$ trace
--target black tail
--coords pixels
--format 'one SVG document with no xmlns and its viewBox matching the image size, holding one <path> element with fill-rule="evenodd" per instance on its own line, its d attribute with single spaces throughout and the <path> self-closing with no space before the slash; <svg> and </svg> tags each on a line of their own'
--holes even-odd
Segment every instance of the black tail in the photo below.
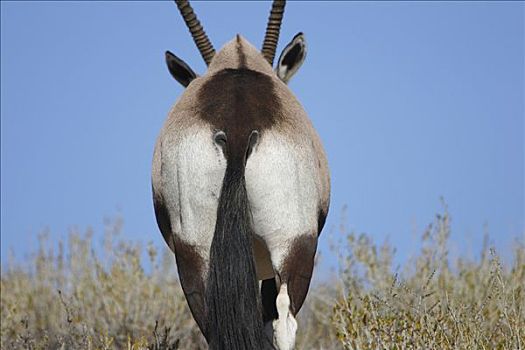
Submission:
<svg viewBox="0 0 525 350">
<path fill-rule="evenodd" d="M 210 348 L 214 350 L 219 349 L 238 350 L 252 349 L 256 350 L 271 347 L 270 342 L 264 337 L 259 287 L 255 270 L 252 247 L 252 228 L 244 175 L 244 165 L 242 161 L 231 161 L 228 164 L 223 182 L 217 213 L 217 219 L 214 236 L 211 247 L 209 271 L 206 292 L 206 312 L 207 316 L 206 335 Z"/>
</svg>

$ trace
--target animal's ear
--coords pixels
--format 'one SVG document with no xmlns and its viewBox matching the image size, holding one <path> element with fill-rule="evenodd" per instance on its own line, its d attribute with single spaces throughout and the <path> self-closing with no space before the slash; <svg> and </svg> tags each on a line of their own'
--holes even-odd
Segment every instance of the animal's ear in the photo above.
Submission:
<svg viewBox="0 0 525 350">
<path fill-rule="evenodd" d="M 303 33 L 299 32 L 285 48 L 281 54 L 279 58 L 278 63 L 276 68 L 276 72 L 278 76 L 283 82 L 288 83 L 288 82 L 301 66 L 305 59 L 306 55 L 306 42 Z"/>
<path fill-rule="evenodd" d="M 170 73 L 179 83 L 185 87 L 187 87 L 190 83 L 193 80 L 197 77 L 196 73 L 181 59 L 169 51 L 166 51 L 165 56 L 168 69 Z"/>
</svg>

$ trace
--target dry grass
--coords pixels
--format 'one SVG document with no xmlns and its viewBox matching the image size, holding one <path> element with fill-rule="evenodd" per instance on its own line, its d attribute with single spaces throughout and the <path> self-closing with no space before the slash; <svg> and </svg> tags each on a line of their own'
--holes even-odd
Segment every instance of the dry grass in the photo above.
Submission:
<svg viewBox="0 0 525 350">
<path fill-rule="evenodd" d="M 393 261 L 394 249 L 387 244 L 378 247 L 365 235 L 358 236 L 352 233 L 347 234 L 348 253 L 343 256 L 343 267 L 344 297 L 340 298 L 333 310 L 333 322 L 340 340 L 346 349 L 523 349 L 525 344 L 525 248 L 522 242 L 516 242 L 512 266 L 504 268 L 494 250 L 488 246 L 486 237 L 479 261 L 469 261 L 462 258 L 450 259 L 447 245 L 450 234 L 450 217 L 445 208 L 445 214 L 437 216 L 433 225 L 429 226 L 422 236 L 422 248 L 419 254 L 411 259 L 398 273 L 394 273 Z"/>
<path fill-rule="evenodd" d="M 450 230 L 448 213 L 444 212 L 422 236 L 422 249 L 403 269 L 393 270 L 394 249 L 388 245 L 376 246 L 367 235 L 356 235 L 343 230 L 348 246 L 340 249 L 341 268 L 340 281 L 312 288 L 299 318 L 297 349 L 522 349 L 525 345 L 525 247 L 517 243 L 511 268 L 504 268 L 493 250 L 486 245 L 478 262 L 449 258 L 447 245 Z M 71 233 L 65 245 L 61 242 L 51 245 L 45 234 L 41 236 L 38 251 L 23 265 L 13 262 L 2 266 L 1 287 L 1 349 L 205 349 L 206 345 L 190 314 L 176 276 L 174 257 L 163 247 L 161 252 L 149 244 L 145 247 L 126 241 L 121 233 L 121 220 L 108 222 L 101 247 L 95 248 L 91 233 Z"/>
<path fill-rule="evenodd" d="M 176 277 L 174 257 L 165 250 L 159 255 L 153 246 L 142 248 L 121 238 L 121 222 L 117 220 L 108 224 L 100 255 L 94 252 L 91 232 L 81 235 L 73 232 L 69 235 L 67 250 L 60 241 L 57 251 L 49 247 L 49 243 L 45 236 L 40 238 L 40 248 L 26 266 L 10 265 L 2 271 L 1 286 L 1 349 L 122 349 L 169 348 L 192 349 L 205 346 L 203 340 L 190 314 Z M 146 250 L 151 268 L 147 274 L 140 259 Z"/>
</svg>

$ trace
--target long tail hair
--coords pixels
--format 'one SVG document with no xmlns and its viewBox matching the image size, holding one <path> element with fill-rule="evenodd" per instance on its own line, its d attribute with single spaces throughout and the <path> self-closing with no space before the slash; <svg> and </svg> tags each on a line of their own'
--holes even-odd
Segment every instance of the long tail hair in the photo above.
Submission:
<svg viewBox="0 0 525 350">
<path fill-rule="evenodd" d="M 256 274 L 252 248 L 253 233 L 249 206 L 246 189 L 244 173 L 246 154 L 239 156 L 228 157 L 228 164 L 223 182 L 218 206 L 215 232 L 211 247 L 209 271 L 206 292 L 206 312 L 207 318 L 206 335 L 211 350 L 239 350 L 252 349 L 256 350 L 272 347 L 269 341 L 264 334 L 261 300 Z"/>
</svg>

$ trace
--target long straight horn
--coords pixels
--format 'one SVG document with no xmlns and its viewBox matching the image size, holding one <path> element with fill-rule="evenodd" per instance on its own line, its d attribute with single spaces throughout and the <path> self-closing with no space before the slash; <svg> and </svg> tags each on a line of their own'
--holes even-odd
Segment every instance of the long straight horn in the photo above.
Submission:
<svg viewBox="0 0 525 350">
<path fill-rule="evenodd" d="M 265 36 L 262 51 L 263 55 L 269 63 L 273 66 L 274 57 L 279 37 L 280 29 L 285 7 L 285 0 L 274 0 L 272 6 L 269 18 Z"/>
<path fill-rule="evenodd" d="M 190 4 L 188 0 L 173 0 L 175 1 L 180 12 L 203 58 L 207 65 L 209 65 L 212 59 L 215 54 L 215 50 L 199 21 Z"/>
</svg>

